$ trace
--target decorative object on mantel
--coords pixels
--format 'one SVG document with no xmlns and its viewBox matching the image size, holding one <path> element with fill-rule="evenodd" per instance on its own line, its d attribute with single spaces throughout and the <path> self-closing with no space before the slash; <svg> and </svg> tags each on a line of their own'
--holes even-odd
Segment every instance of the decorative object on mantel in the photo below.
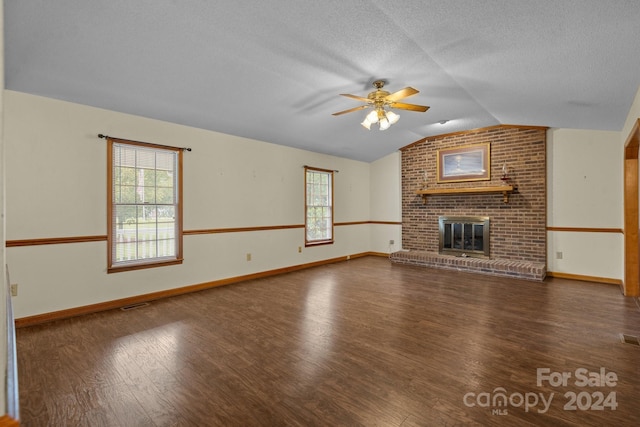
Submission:
<svg viewBox="0 0 640 427">
<path fill-rule="evenodd" d="M 415 192 L 423 198 L 423 204 L 426 204 L 428 195 L 439 195 L 456 194 L 467 193 L 472 194 L 495 193 L 503 193 L 503 201 L 505 204 L 509 202 L 509 194 L 517 190 L 517 188 L 512 185 L 502 185 L 498 186 L 487 186 L 477 187 L 455 188 L 425 189 L 418 190 Z"/>
<path fill-rule="evenodd" d="M 509 180 L 510 179 L 508 176 L 508 170 L 506 162 L 503 164 L 502 171 L 502 175 L 500 179 L 505 182 Z"/>
<path fill-rule="evenodd" d="M 437 150 L 437 183 L 490 180 L 490 143 L 485 143 L 476 145 L 451 148 Z"/>
<path fill-rule="evenodd" d="M 424 171 L 423 176 L 423 182 L 421 188 L 422 189 L 427 189 L 428 185 L 428 175 L 427 171 Z"/>
</svg>

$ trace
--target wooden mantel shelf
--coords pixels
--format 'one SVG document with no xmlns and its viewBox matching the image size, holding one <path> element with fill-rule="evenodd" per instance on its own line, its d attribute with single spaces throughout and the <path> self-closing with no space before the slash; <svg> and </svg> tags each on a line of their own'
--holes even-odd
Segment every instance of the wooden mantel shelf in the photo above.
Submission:
<svg viewBox="0 0 640 427">
<path fill-rule="evenodd" d="M 426 204 L 428 194 L 429 195 L 437 195 L 452 194 L 471 193 L 475 194 L 488 193 L 503 193 L 503 202 L 508 204 L 509 198 L 509 194 L 517 189 L 511 185 L 502 185 L 500 186 L 467 187 L 465 188 L 441 188 L 421 189 L 416 191 L 416 194 L 421 195 L 424 203 Z"/>
</svg>

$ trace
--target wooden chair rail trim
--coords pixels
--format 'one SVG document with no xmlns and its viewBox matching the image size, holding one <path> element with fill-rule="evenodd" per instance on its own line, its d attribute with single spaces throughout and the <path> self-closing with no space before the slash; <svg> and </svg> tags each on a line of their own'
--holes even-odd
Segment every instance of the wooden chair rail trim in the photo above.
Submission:
<svg viewBox="0 0 640 427">
<path fill-rule="evenodd" d="M 221 228 L 208 229 L 192 230 L 186 230 L 182 233 L 185 235 L 214 234 L 223 233 L 248 232 L 256 231 L 260 231 L 279 230 L 288 229 L 305 228 L 304 224 L 293 224 L 291 225 L 260 226 L 250 227 L 243 227 Z"/>
<path fill-rule="evenodd" d="M 294 271 L 366 256 L 381 256 L 388 257 L 388 254 L 375 252 L 365 252 L 356 254 L 349 255 L 303 264 L 239 276 L 216 280 L 208 282 L 172 289 L 99 303 L 52 312 L 31 316 L 19 318 L 15 320 L 16 328 L 24 327 L 51 322 L 57 320 L 119 308 L 134 304 L 151 301 L 203 290 L 244 281 L 272 276 Z"/>
<path fill-rule="evenodd" d="M 96 235 L 94 236 L 59 237 L 31 239 L 9 240 L 6 241 L 6 247 L 34 246 L 41 245 L 76 243 L 81 243 L 103 241 L 107 240 L 107 235 Z"/>
<path fill-rule="evenodd" d="M 617 233 L 622 234 L 624 233 L 623 229 L 619 228 L 602 228 L 580 227 L 556 227 L 550 226 L 545 228 L 548 231 L 573 232 L 586 232 L 609 233 Z"/>
<path fill-rule="evenodd" d="M 367 221 L 353 221 L 351 222 L 336 222 L 335 221 L 334 226 L 340 226 L 359 225 L 368 224 L 371 222 Z"/>
<path fill-rule="evenodd" d="M 369 221 L 367 222 L 371 224 L 386 225 L 402 225 L 402 222 L 400 221 Z"/>
<path fill-rule="evenodd" d="M 107 241 L 107 235 L 95 235 L 91 236 L 55 237 L 51 238 L 19 239 L 6 241 L 6 247 L 15 247 L 44 245 L 93 242 L 103 241 Z M 210 234 L 227 233 L 248 232 L 278 230 L 304 228 L 304 224 L 293 224 L 289 225 L 262 226 L 248 227 L 239 227 L 223 228 L 205 229 L 187 230 L 183 231 L 183 235 L 193 235 Z M 370 221 L 365 221 L 342 222 L 333 224 L 336 226 L 344 226 L 366 224 L 402 225 L 402 222 L 388 221 Z"/>
<path fill-rule="evenodd" d="M 336 226 L 342 226 L 357 225 L 368 224 L 389 225 L 402 225 L 402 222 L 386 221 L 354 221 L 352 222 L 337 222 L 333 224 Z"/>
</svg>

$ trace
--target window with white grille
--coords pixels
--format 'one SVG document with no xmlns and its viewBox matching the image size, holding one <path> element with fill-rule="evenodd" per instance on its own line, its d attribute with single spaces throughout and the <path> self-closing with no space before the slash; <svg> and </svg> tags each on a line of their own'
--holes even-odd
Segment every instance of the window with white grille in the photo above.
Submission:
<svg viewBox="0 0 640 427">
<path fill-rule="evenodd" d="M 182 222 L 181 179 L 182 149 L 123 140 L 107 137 L 109 156 L 109 190 L 108 237 L 109 251 L 108 272 L 128 270 L 182 262 Z"/>
<path fill-rule="evenodd" d="M 306 214 L 305 223 L 305 245 L 312 245 L 333 243 L 333 171 L 326 170 L 308 167 L 305 167 L 305 177 L 306 199 L 305 210 Z"/>
</svg>

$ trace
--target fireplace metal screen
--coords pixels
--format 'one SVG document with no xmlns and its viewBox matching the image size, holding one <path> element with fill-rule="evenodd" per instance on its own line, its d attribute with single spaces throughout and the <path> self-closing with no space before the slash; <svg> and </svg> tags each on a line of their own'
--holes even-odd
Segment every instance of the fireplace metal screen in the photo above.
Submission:
<svg viewBox="0 0 640 427">
<path fill-rule="evenodd" d="M 489 232 L 489 217 L 455 217 L 441 216 L 439 219 L 439 253 L 458 256 L 464 256 L 484 258 L 489 258 L 490 251 Z"/>
</svg>

